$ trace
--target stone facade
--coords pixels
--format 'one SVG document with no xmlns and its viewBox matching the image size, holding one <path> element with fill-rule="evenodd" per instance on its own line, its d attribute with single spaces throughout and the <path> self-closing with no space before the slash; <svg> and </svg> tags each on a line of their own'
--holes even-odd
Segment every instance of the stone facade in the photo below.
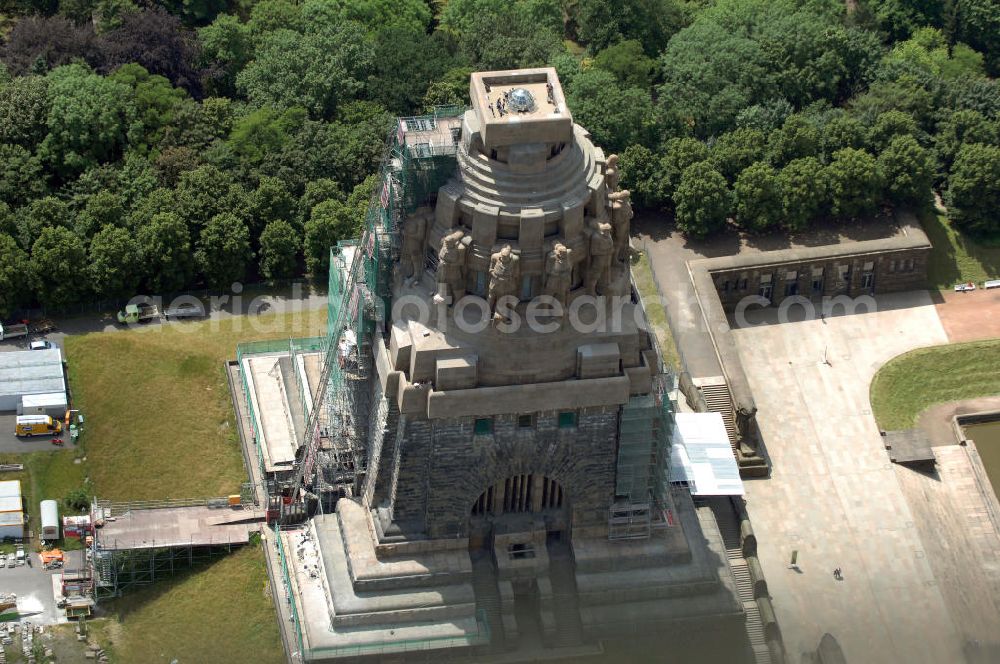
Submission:
<svg viewBox="0 0 1000 664">
<path fill-rule="evenodd" d="M 492 652 L 519 651 L 511 660 L 545 657 L 537 643 L 518 643 L 525 628 L 539 631 L 543 649 L 577 645 L 642 629 L 654 634 L 665 624 L 709 623 L 728 633 L 740 632 L 743 616 L 727 566 L 722 538 L 708 510 L 695 507 L 688 492 L 667 487 L 669 398 L 659 378 L 659 362 L 629 286 L 629 193 L 618 189 L 617 158 L 606 155 L 572 119 L 553 68 L 476 74 L 471 78 L 472 109 L 446 129 L 435 120 L 400 122 L 404 150 L 427 146 L 430 135 L 452 137 L 458 144 L 453 177 L 402 219 L 391 297 L 391 317 L 377 325 L 371 342 L 373 422 L 367 442 L 367 465 L 360 495 L 343 498 L 311 526 L 321 552 L 327 593 L 322 611 L 305 612 L 308 648 L 330 647 L 320 658 L 338 659 L 338 646 L 363 644 L 372 654 L 425 650 L 479 646 Z M 544 330 L 528 325 L 510 329 L 534 307 L 543 306 Z M 613 517 L 623 510 L 644 525 L 623 535 Z M 654 476 L 658 479 L 636 496 L 622 478 Z M 640 453 L 619 456 L 621 421 L 630 422 L 628 442 Z M 573 305 L 586 303 L 588 313 L 573 321 Z M 628 419 L 641 401 L 646 420 Z"/>
<path fill-rule="evenodd" d="M 930 245 L 919 226 L 909 226 L 904 237 L 821 247 L 757 253 L 694 262 L 694 267 L 702 267 L 711 273 L 722 306 L 731 312 L 745 296 L 759 295 L 769 299 L 772 305 L 779 305 L 787 297 L 798 296 L 810 299 L 845 295 L 849 297 L 919 289 L 925 286 Z"/>
<path fill-rule="evenodd" d="M 610 406 L 571 411 L 540 411 L 530 416 L 530 424 L 526 426 L 516 414 L 481 418 L 427 419 L 405 418 L 400 421 L 398 459 L 393 462 L 399 468 L 390 496 L 375 496 L 375 504 L 391 498 L 392 518 L 405 524 L 407 530 L 425 531 L 429 537 L 468 536 L 470 513 L 477 498 L 490 486 L 516 475 L 535 475 L 555 480 L 565 492 L 573 526 L 581 527 L 606 527 L 608 506 L 613 498 L 618 409 Z M 572 413 L 576 422 L 571 426 L 559 425 L 560 413 Z M 476 433 L 476 419 L 489 423 L 492 432 Z M 552 524 L 559 530 L 563 524 Z"/>
</svg>

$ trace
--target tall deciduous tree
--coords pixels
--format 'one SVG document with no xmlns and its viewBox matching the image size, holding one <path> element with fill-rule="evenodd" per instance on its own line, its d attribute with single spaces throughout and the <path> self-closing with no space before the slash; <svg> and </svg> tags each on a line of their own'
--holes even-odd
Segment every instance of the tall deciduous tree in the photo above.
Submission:
<svg viewBox="0 0 1000 664">
<path fill-rule="evenodd" d="M 774 168 L 764 162 L 756 162 L 739 174 L 734 186 L 737 221 L 744 227 L 757 231 L 765 231 L 780 226 L 783 213 L 781 182 Z"/>
<path fill-rule="evenodd" d="M 725 178 L 713 166 L 710 162 L 704 161 L 692 165 L 684 170 L 674 196 L 676 207 L 676 220 L 678 228 L 686 233 L 695 237 L 703 237 L 721 229 L 725 224 L 732 211 L 733 199 Z"/>
<path fill-rule="evenodd" d="M 737 176 L 745 169 L 755 162 L 763 160 L 765 156 L 765 138 L 762 132 L 749 128 L 738 128 L 720 136 L 712 147 L 711 152 L 711 160 L 718 170 L 726 177 L 729 182 L 734 182 Z"/>
<path fill-rule="evenodd" d="M 154 214 L 147 222 L 138 228 L 137 237 L 140 250 L 147 273 L 146 284 L 153 292 L 164 293 L 177 292 L 190 284 L 194 270 L 194 263 L 190 235 L 187 226 L 182 218 L 173 212 L 164 211 Z"/>
<path fill-rule="evenodd" d="M 827 169 L 833 213 L 841 217 L 855 219 L 875 212 L 881 200 L 881 184 L 875 159 L 867 151 L 845 148 L 834 153 L 833 158 Z"/>
<path fill-rule="evenodd" d="M 4 61 L 11 73 L 18 75 L 29 73 L 43 74 L 53 68 L 81 60 L 95 67 L 102 61 L 93 26 L 89 24 L 78 26 L 61 16 L 25 16 L 16 23 L 7 38 L 3 51 Z"/>
<path fill-rule="evenodd" d="M 934 172 L 933 161 L 928 151 L 924 148 L 910 135 L 896 136 L 879 155 L 877 161 L 879 176 L 884 185 L 889 198 L 894 202 L 906 205 L 920 205 L 930 201 Z"/>
<path fill-rule="evenodd" d="M 665 201 L 675 201 L 675 193 L 684 171 L 690 166 L 699 162 L 708 160 L 710 156 L 709 149 L 703 142 L 693 138 L 674 138 L 667 142 L 661 160 L 660 169 L 662 173 L 662 196 Z"/>
<path fill-rule="evenodd" d="M 47 83 L 45 78 L 40 76 L 21 76 L 0 87 L 0 143 L 15 144 L 32 151 L 44 138 L 48 130 L 47 123 L 49 111 L 49 100 L 47 94 Z"/>
<path fill-rule="evenodd" d="M 242 280 L 246 273 L 247 264 L 252 257 L 249 232 L 246 225 L 241 218 L 231 213 L 226 212 L 213 217 L 202 230 L 195 253 L 195 260 L 208 285 L 212 288 L 219 289 L 227 288 L 233 283 Z"/>
<path fill-rule="evenodd" d="M 285 279 L 294 275 L 298 264 L 298 254 L 302 243 L 297 230 L 285 220 L 279 219 L 269 222 L 260 236 L 260 272 L 266 279 Z"/>
<path fill-rule="evenodd" d="M 629 145 L 651 143 L 656 131 L 653 104 L 648 92 L 637 88 L 621 88 L 612 73 L 599 69 L 589 69 L 576 76 L 571 87 L 567 92 L 567 102 L 573 111 L 574 119 L 592 133 L 596 143 L 611 151 L 622 151 Z"/>
<path fill-rule="evenodd" d="M 50 106 L 47 124 L 50 131 L 39 148 L 39 154 L 60 176 L 65 177 L 78 173 L 93 165 L 113 159 L 121 153 L 127 141 L 127 131 L 136 117 L 129 87 L 92 73 L 81 65 L 68 65 L 54 70 L 48 76 L 48 91 Z"/>
<path fill-rule="evenodd" d="M 304 249 L 307 269 L 314 279 L 324 278 L 329 267 L 329 254 L 331 247 L 335 246 L 339 240 L 348 239 L 355 235 L 361 220 L 355 207 L 334 199 L 330 199 L 320 203 L 313 208 L 309 220 L 305 225 Z"/>
<path fill-rule="evenodd" d="M 612 3 L 601 0 L 579 0 L 576 4 L 575 17 L 580 38 L 595 53 L 617 42 L 625 40 L 636 40 L 648 55 L 654 56 L 664 48 L 672 35 L 686 25 L 687 19 L 683 4 L 674 0 L 628 0 Z"/>
<path fill-rule="evenodd" d="M 165 77 L 175 86 L 185 89 L 196 97 L 201 97 L 201 81 L 196 65 L 199 55 L 199 45 L 193 33 L 182 26 L 179 19 L 158 8 L 125 14 L 119 27 L 101 36 L 101 44 L 105 71 L 112 71 L 123 64 L 134 63 L 139 64 L 151 74 Z"/>
<path fill-rule="evenodd" d="M 86 250 L 81 242 L 67 227 L 45 227 L 32 246 L 29 271 L 31 282 L 40 302 L 45 306 L 54 307 L 62 307 L 78 301 L 86 292 L 87 277 L 87 265 Z"/>
<path fill-rule="evenodd" d="M 1000 207 L 1000 180 L 997 176 L 1000 171 L 1000 147 L 978 143 L 965 145 L 958 151 L 949 180 L 949 187 L 946 198 L 953 221 L 963 228 L 975 233 L 984 234 L 992 234 L 1000 231 L 1000 216 L 996 215 Z"/>
<path fill-rule="evenodd" d="M 7 318 L 19 307 L 25 303 L 29 294 L 29 265 L 28 254 L 20 248 L 14 238 L 4 233 L 0 233 L 0 318 Z"/>
<path fill-rule="evenodd" d="M 258 46 L 254 59 L 236 77 L 237 88 L 256 107 L 271 107 L 280 109 L 298 106 L 306 109 L 316 118 L 331 118 L 338 105 L 357 97 L 363 90 L 372 65 L 373 54 L 371 45 L 358 23 L 344 22 L 330 26 L 317 26 L 303 34 L 282 28 L 266 35 Z"/>
<path fill-rule="evenodd" d="M 113 226 L 107 226 L 95 234 L 91 241 L 88 253 L 89 259 L 88 268 L 92 286 L 95 292 L 101 297 L 126 297 L 134 294 L 139 282 L 142 261 L 138 242 L 127 229 Z"/>
<path fill-rule="evenodd" d="M 828 185 L 824 167 L 816 157 L 806 157 L 791 161 L 781 169 L 778 175 L 782 197 L 782 224 L 785 228 L 795 231 L 803 229 L 821 213 L 828 203 Z"/>
<path fill-rule="evenodd" d="M 45 193 L 46 187 L 41 161 L 26 149 L 19 145 L 0 143 L 0 200 L 12 206 L 22 205 Z"/>
</svg>

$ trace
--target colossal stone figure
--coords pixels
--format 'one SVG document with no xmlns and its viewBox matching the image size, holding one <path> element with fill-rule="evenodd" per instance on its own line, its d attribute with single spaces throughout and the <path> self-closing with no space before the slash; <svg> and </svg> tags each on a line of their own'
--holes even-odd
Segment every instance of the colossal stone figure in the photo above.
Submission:
<svg viewBox="0 0 1000 664">
<path fill-rule="evenodd" d="M 438 255 L 439 261 L 437 270 L 438 296 L 444 298 L 448 295 L 452 296 L 451 305 L 463 297 L 465 293 L 465 277 L 464 273 L 466 248 L 462 242 L 464 235 L 464 231 L 458 230 L 445 236 L 442 240 L 442 245 Z"/>
<path fill-rule="evenodd" d="M 505 245 L 500 251 L 492 254 L 490 262 L 490 277 L 487 300 L 489 309 L 495 313 L 495 306 L 498 299 L 505 296 L 516 296 L 518 283 L 518 257 L 513 254 L 510 245 Z"/>
<path fill-rule="evenodd" d="M 612 154 L 607 157 L 606 164 L 605 179 L 607 191 L 614 192 L 617 188 L 619 183 L 620 175 L 618 168 L 619 156 L 616 154 Z"/>
<path fill-rule="evenodd" d="M 591 229 L 590 254 L 586 275 L 586 289 L 592 295 L 596 295 L 599 287 L 603 290 L 606 286 L 610 273 L 610 268 L 614 250 L 614 241 L 611 235 L 611 225 L 602 222 L 597 224 L 597 229 Z"/>
<path fill-rule="evenodd" d="M 623 190 L 609 194 L 608 198 L 612 208 L 611 216 L 614 232 L 614 256 L 617 261 L 628 261 L 630 234 L 630 222 L 634 214 L 631 206 L 629 190 Z"/>
<path fill-rule="evenodd" d="M 570 250 L 558 241 L 547 255 L 545 267 L 545 281 L 543 290 L 544 294 L 552 297 L 560 303 L 564 311 L 571 284 L 573 266 L 570 257 Z"/>
<path fill-rule="evenodd" d="M 424 264 L 424 240 L 427 229 L 427 217 L 425 212 L 419 211 L 407 219 L 403 226 L 402 233 L 402 249 L 401 253 L 402 273 L 404 278 L 418 280 Z"/>
</svg>

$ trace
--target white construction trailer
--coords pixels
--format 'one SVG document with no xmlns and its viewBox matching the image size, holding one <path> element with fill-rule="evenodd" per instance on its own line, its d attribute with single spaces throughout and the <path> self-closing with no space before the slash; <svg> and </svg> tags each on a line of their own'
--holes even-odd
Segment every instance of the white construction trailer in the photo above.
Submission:
<svg viewBox="0 0 1000 664">
<path fill-rule="evenodd" d="M 57 500 L 44 500 L 40 502 L 41 522 L 41 539 L 49 541 L 59 539 L 59 533 L 60 529 L 59 522 L 59 512 Z"/>
<path fill-rule="evenodd" d="M 21 397 L 20 406 L 18 410 L 18 415 L 48 415 L 56 419 L 63 419 L 68 408 L 67 396 L 65 392 L 48 393 L 25 395 Z"/>
</svg>

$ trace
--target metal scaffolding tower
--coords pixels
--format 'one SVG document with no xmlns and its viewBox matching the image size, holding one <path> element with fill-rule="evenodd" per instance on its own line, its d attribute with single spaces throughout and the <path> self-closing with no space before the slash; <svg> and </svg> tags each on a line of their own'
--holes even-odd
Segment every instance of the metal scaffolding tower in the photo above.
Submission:
<svg viewBox="0 0 1000 664">
<path fill-rule="evenodd" d="M 405 215 L 435 198 L 438 189 L 454 174 L 463 108 L 442 106 L 432 115 L 413 118 L 400 118 L 387 140 L 378 184 L 368 207 L 360 240 L 341 243 L 331 250 L 327 336 L 322 346 L 323 359 L 319 387 L 308 413 L 291 479 L 284 483 L 274 501 L 279 503 L 282 522 L 304 519 L 303 500 L 308 490 L 327 512 L 338 497 L 360 492 L 368 459 L 369 436 L 379 428 L 370 426 L 373 402 L 378 408 L 382 395 L 374 395 L 371 380 L 374 344 L 383 343 L 382 332 L 391 303 L 391 269 L 400 252 L 399 232 Z"/>
</svg>

